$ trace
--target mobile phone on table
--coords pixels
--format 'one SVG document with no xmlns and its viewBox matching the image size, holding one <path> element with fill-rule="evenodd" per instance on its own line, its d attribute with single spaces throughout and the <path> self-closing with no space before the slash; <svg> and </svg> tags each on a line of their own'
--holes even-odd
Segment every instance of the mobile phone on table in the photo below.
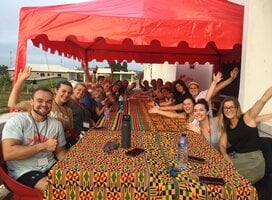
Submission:
<svg viewBox="0 0 272 200">
<path fill-rule="evenodd" d="M 224 179 L 219 177 L 213 177 L 203 176 L 199 176 L 199 180 L 204 183 L 209 184 L 220 185 L 224 185 L 225 183 Z"/>
<path fill-rule="evenodd" d="M 205 159 L 203 158 L 190 155 L 188 157 L 189 162 L 190 161 L 202 163 L 205 163 Z"/>
<path fill-rule="evenodd" d="M 134 157 L 139 155 L 145 151 L 144 149 L 140 148 L 133 148 L 133 149 L 126 152 L 127 157 L 128 156 L 130 156 Z"/>
</svg>

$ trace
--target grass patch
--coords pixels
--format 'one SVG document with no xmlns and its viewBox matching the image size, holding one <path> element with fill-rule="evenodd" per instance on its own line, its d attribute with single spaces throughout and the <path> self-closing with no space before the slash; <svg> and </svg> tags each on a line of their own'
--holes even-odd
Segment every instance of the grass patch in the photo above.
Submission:
<svg viewBox="0 0 272 200">
<path fill-rule="evenodd" d="M 23 87 L 22 91 L 23 91 L 20 95 L 20 101 L 27 100 L 29 100 L 31 96 L 32 91 L 36 88 L 39 87 L 44 87 L 48 88 L 55 87 L 56 83 L 60 81 L 61 80 L 66 80 L 65 78 L 61 77 L 53 77 L 55 78 L 41 80 L 37 80 L 37 82 L 35 85 L 31 83 L 24 84 Z M 1 92 L 0 101 L 0 114 L 9 112 L 9 108 L 7 106 L 8 98 L 9 100 L 10 91 L 6 91 L 8 92 Z M 29 93 L 28 93 L 25 91 L 29 91 Z"/>
<path fill-rule="evenodd" d="M 0 114 L 6 113 L 9 112 L 9 108 L 7 107 L 7 103 L 9 98 L 10 92 L 5 92 L 7 93 L 1 93 L 0 104 Z M 20 100 L 29 100 L 31 95 L 31 94 L 22 93 L 20 97 Z"/>
</svg>

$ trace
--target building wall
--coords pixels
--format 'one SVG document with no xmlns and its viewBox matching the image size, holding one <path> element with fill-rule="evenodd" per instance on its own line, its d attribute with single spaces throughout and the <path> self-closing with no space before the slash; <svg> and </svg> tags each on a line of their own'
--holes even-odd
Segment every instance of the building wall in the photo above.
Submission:
<svg viewBox="0 0 272 200">
<path fill-rule="evenodd" d="M 254 0 L 251 1 L 247 0 L 245 3 L 245 13 L 244 22 L 242 56 L 241 76 L 240 85 L 239 100 L 244 111 L 251 107 L 256 100 L 259 99 L 266 89 L 270 86 L 272 86 L 272 58 L 271 54 L 272 50 L 272 25 L 271 21 L 272 17 L 272 0 L 260 0 L 262 1 Z M 271 113 L 272 107 L 272 99 L 264 108 L 262 113 Z"/>
<path fill-rule="evenodd" d="M 213 65 L 209 63 L 201 64 L 197 63 L 197 62 L 193 64 L 190 64 L 187 62 L 183 64 L 180 64 L 176 63 L 176 79 L 178 79 L 183 75 L 188 78 L 187 84 L 191 81 L 195 81 L 199 83 L 200 87 L 201 90 L 205 90 L 208 89 L 211 83 L 212 79 L 213 69 Z"/>
<path fill-rule="evenodd" d="M 153 79 L 155 79 L 162 78 L 164 82 L 169 81 L 173 82 L 176 78 L 176 68 L 175 64 L 170 64 L 167 62 L 160 64 L 144 64 L 144 75 L 143 80 L 148 80 L 149 82 Z"/>
<path fill-rule="evenodd" d="M 72 72 L 50 72 L 46 71 L 42 72 L 41 71 L 37 72 L 38 71 L 32 71 L 30 77 L 27 79 L 31 80 L 38 79 L 43 79 L 47 77 L 49 78 L 52 77 L 60 77 L 64 78 L 68 80 L 73 80 L 77 78 L 76 73 Z M 13 77 L 14 71 L 8 71 L 11 77 Z"/>
<path fill-rule="evenodd" d="M 191 65 L 187 62 L 183 64 L 176 63 L 174 64 L 170 64 L 166 62 L 162 64 L 144 64 L 144 75 L 143 80 L 148 80 L 149 82 L 153 79 L 162 78 L 164 82 L 169 81 L 171 82 L 176 80 L 180 78 L 181 75 L 185 75 L 192 80 L 196 81 L 200 84 L 200 88 L 203 90 L 207 89 L 212 81 L 213 65 L 209 63 L 201 64 L 197 63 L 191 64 Z M 193 66 L 193 69 L 190 67 Z"/>
</svg>

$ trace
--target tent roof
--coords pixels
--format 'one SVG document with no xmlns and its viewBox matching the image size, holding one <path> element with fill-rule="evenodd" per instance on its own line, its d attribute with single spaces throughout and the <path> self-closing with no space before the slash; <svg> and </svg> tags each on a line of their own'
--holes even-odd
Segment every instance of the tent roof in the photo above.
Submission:
<svg viewBox="0 0 272 200">
<path fill-rule="evenodd" d="M 35 7 L 27 7 L 21 8 L 20 17 L 20 25 L 16 64 L 17 68 L 24 68 L 26 54 L 27 40 L 31 39 L 34 45 L 39 47 L 41 44 L 44 50 L 49 50 L 53 53 L 57 52 L 68 57 L 73 57 L 86 62 L 95 58 L 98 60 L 106 59 L 111 60 L 118 59 L 135 60 L 138 62 L 144 62 L 183 61 L 184 57 L 194 56 L 198 58 L 202 56 L 211 57 L 236 52 L 241 50 L 240 46 L 242 39 L 243 13 L 243 6 L 237 5 L 224 0 L 158 0 L 154 1 L 150 0 L 96 0 L 88 2 L 55 6 Z"/>
</svg>

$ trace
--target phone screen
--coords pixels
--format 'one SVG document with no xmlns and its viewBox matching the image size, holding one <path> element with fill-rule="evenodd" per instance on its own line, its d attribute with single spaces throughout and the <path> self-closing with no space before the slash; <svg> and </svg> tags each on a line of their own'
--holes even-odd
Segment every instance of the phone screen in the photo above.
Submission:
<svg viewBox="0 0 272 200">
<path fill-rule="evenodd" d="M 139 148 L 134 148 L 134 149 L 127 151 L 126 154 L 128 156 L 133 156 L 134 157 L 144 152 L 146 150 Z"/>
</svg>

